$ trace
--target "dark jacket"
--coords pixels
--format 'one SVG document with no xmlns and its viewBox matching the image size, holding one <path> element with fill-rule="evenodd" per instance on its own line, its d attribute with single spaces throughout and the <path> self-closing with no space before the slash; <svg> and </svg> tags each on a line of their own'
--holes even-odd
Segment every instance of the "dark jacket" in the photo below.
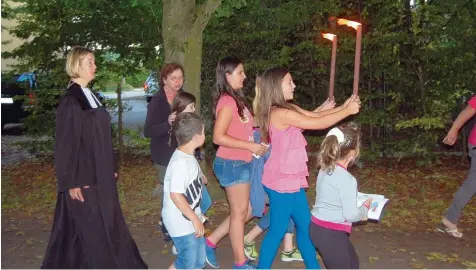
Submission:
<svg viewBox="0 0 476 270">
<path fill-rule="evenodd" d="M 147 115 L 144 130 L 144 136 L 151 139 L 150 146 L 150 150 L 152 161 L 156 164 L 163 166 L 167 166 L 177 145 L 169 146 L 169 134 L 171 127 L 168 122 L 168 118 L 171 113 L 171 107 L 167 100 L 165 93 L 161 88 L 151 99 L 147 107 Z"/>
</svg>

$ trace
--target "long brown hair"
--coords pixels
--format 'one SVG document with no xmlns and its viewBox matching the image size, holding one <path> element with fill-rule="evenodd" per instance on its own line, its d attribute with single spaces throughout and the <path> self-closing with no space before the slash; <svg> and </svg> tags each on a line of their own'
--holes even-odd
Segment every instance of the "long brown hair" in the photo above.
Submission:
<svg viewBox="0 0 476 270">
<path fill-rule="evenodd" d="M 175 97 L 171 106 L 171 112 L 175 112 L 177 116 L 182 113 L 189 104 L 197 102 L 196 101 L 196 99 L 194 95 L 190 93 L 183 91 L 179 91 Z M 172 140 L 175 136 L 173 130 L 173 124 L 171 128 L 169 131 L 169 143 L 168 141 L 169 146 L 173 146 L 172 144 Z"/>
<path fill-rule="evenodd" d="M 282 81 L 289 72 L 285 68 L 275 67 L 265 70 L 257 82 L 257 88 L 259 92 L 257 96 L 255 112 L 255 118 L 260 128 L 262 133 L 261 137 L 263 142 L 270 143 L 269 128 L 271 110 L 273 107 L 278 108 L 284 108 L 292 110 L 297 110 L 292 105 L 285 100 L 282 87 Z"/>
<path fill-rule="evenodd" d="M 213 103 L 214 105 L 212 109 L 213 119 L 217 118 L 216 117 L 216 107 L 221 96 L 228 95 L 233 98 L 238 108 L 238 113 L 241 119 L 245 119 L 244 111 L 246 107 L 250 112 L 252 112 L 249 105 L 248 105 L 241 89 L 239 91 L 235 91 L 230 85 L 227 80 L 226 75 L 232 73 L 239 65 L 244 63 L 236 57 L 232 56 L 228 56 L 221 59 L 218 63 L 216 69 L 216 80 L 215 89 L 213 93 Z"/>
<path fill-rule="evenodd" d="M 338 159 L 344 158 L 348 155 L 351 150 L 355 150 L 356 154 L 353 163 L 357 160 L 360 154 L 361 136 L 360 129 L 358 125 L 354 122 L 348 122 L 337 127 L 344 135 L 344 142 L 339 143 L 336 136 L 327 136 L 321 144 L 320 151 L 318 155 L 318 164 L 322 170 L 330 174 L 335 170 L 336 163 Z"/>
<path fill-rule="evenodd" d="M 196 99 L 194 95 L 190 93 L 184 91 L 180 91 L 175 97 L 171 106 L 171 112 L 175 112 L 178 114 L 182 112 L 188 105 L 192 103 L 196 103 Z"/>
</svg>

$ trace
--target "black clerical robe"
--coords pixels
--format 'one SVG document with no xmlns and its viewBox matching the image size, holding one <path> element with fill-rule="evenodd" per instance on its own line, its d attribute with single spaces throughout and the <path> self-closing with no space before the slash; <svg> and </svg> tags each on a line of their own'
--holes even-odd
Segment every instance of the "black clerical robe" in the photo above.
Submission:
<svg viewBox="0 0 476 270">
<path fill-rule="evenodd" d="M 57 202 L 52 230 L 42 268 L 147 268 L 147 264 L 143 260 L 126 224 L 121 208 L 114 175 L 116 171 L 112 143 L 110 117 L 107 111 L 103 107 L 93 108 L 78 84 L 73 83 L 68 88 L 60 101 L 56 116 L 55 166 L 58 186 Z M 69 193 L 70 188 L 80 188 L 85 202 L 72 200 Z"/>
</svg>

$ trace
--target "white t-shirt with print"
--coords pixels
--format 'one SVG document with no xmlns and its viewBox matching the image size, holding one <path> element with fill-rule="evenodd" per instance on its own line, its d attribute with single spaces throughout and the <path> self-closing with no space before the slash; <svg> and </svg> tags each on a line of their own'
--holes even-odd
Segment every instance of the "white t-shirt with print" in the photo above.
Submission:
<svg viewBox="0 0 476 270">
<path fill-rule="evenodd" d="M 164 180 L 164 192 L 162 214 L 163 222 L 171 237 L 178 237 L 187 235 L 196 232 L 193 225 L 176 206 L 169 196 L 171 192 L 183 194 L 191 207 L 195 212 L 199 218 L 202 216 L 200 206 L 202 195 L 202 190 L 201 171 L 198 163 L 194 156 L 185 153 L 177 149 L 173 154 L 167 168 Z"/>
</svg>

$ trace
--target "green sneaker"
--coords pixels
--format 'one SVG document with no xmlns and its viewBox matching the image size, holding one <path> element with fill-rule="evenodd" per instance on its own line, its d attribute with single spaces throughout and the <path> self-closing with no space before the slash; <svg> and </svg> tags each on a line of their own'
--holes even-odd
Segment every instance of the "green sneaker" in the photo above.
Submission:
<svg viewBox="0 0 476 270">
<path fill-rule="evenodd" d="M 299 261 L 303 261 L 301 254 L 297 248 L 295 248 L 289 252 L 282 252 L 281 260 L 285 262 Z"/>
<path fill-rule="evenodd" d="M 256 249 L 255 242 L 247 243 L 245 240 L 244 245 L 244 252 L 246 256 L 249 260 L 251 260 L 255 261 L 259 255 Z"/>
</svg>

